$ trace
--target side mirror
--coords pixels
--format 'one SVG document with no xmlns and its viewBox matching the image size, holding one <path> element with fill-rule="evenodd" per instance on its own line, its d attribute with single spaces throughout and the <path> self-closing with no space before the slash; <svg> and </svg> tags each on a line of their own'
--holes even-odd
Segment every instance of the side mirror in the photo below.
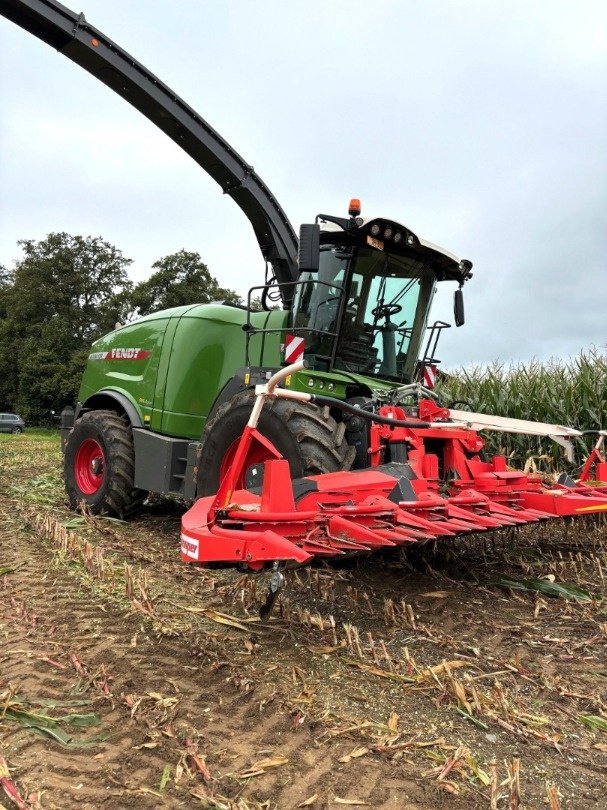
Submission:
<svg viewBox="0 0 607 810">
<path fill-rule="evenodd" d="M 463 290 L 460 288 L 455 291 L 454 296 L 454 318 L 456 327 L 464 326 L 465 320 Z"/>
<path fill-rule="evenodd" d="M 317 224 L 304 224 L 300 225 L 299 240 L 298 264 L 300 273 L 305 272 L 318 272 L 319 268 L 320 252 L 320 226 Z"/>
</svg>

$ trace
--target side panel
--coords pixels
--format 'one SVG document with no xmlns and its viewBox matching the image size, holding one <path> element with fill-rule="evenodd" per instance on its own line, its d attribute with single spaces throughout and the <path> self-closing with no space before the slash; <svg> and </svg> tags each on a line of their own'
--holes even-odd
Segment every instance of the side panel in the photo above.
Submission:
<svg viewBox="0 0 607 810">
<path fill-rule="evenodd" d="M 173 339 L 179 323 L 179 317 L 174 317 L 169 320 L 164 336 L 156 378 L 156 384 L 154 393 L 150 424 L 154 431 L 161 431 L 167 380 L 172 353 Z"/>
<path fill-rule="evenodd" d="M 163 312 L 163 317 L 144 319 L 121 328 L 101 338 L 93 344 L 83 377 L 79 394 L 79 399 L 82 403 L 95 393 L 103 389 L 111 389 L 122 393 L 134 404 L 141 416 L 142 423 L 149 424 L 151 420 L 154 394 L 163 341 L 169 318 Z"/>
<path fill-rule="evenodd" d="M 182 316 L 177 325 L 171 346 L 166 383 L 159 378 L 159 385 L 165 387 L 157 402 L 165 403 L 159 431 L 167 435 L 188 437 L 194 439 L 201 437 L 206 419 L 216 398 L 226 383 L 245 362 L 246 335 L 242 328 L 246 320 L 246 312 L 232 307 L 213 305 L 194 307 Z M 254 365 L 280 366 L 281 362 L 280 346 L 284 338 L 283 328 L 287 317 L 286 311 L 255 313 L 250 320 L 259 328 L 272 328 L 278 330 L 272 334 L 252 335 L 250 343 L 250 362 Z"/>
</svg>

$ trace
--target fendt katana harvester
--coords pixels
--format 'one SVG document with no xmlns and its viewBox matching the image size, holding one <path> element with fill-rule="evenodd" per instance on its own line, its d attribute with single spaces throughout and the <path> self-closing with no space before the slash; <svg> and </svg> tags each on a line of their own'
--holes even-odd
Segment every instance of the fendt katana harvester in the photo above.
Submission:
<svg viewBox="0 0 607 810">
<path fill-rule="evenodd" d="M 607 465 L 600 453 L 603 431 L 577 482 L 564 476 L 548 490 L 540 479 L 509 468 L 504 457 L 486 458 L 478 431 L 488 429 L 549 436 L 570 451 L 577 430 L 450 409 L 438 402 L 429 384 L 436 370 L 436 346 L 445 322 L 427 323 L 437 283 L 455 282 L 455 324 L 463 325 L 463 288 L 473 265 L 426 241 L 403 224 L 385 217 L 363 218 L 358 200 L 351 201 L 347 217 L 323 215 L 301 226 L 298 240 L 282 208 L 252 168 L 194 111 L 158 79 L 79 15 L 52 0 L 0 0 L 1 13 L 69 57 L 118 93 L 164 131 L 219 183 L 250 220 L 267 266 L 265 284 L 250 290 L 247 307 L 224 303 L 184 306 L 152 314 L 115 330 L 93 344 L 74 413 L 64 415 L 65 482 L 71 506 L 86 502 L 94 513 L 129 514 L 150 492 L 178 494 L 195 503 L 182 519 L 181 551 L 184 561 L 234 563 L 253 570 L 376 549 L 607 509 Z M 251 312 L 251 301 L 260 295 L 264 311 Z M 282 578 L 278 570 L 272 584 L 274 594 Z"/>
</svg>

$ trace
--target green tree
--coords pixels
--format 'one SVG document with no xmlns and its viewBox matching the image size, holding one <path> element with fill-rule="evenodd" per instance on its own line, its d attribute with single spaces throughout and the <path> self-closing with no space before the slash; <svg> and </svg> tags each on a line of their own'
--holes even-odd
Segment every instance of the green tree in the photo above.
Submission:
<svg viewBox="0 0 607 810">
<path fill-rule="evenodd" d="M 14 360 L 14 348 L 7 325 L 7 312 L 9 295 L 13 285 L 13 273 L 0 265 L 0 410 L 13 410 L 17 387 L 17 375 Z"/>
<path fill-rule="evenodd" d="M 151 265 L 155 271 L 147 280 L 136 285 L 130 299 L 134 315 L 141 316 L 167 308 L 184 305 L 217 301 L 228 301 L 234 303 L 242 303 L 241 297 L 233 290 L 221 287 L 197 252 L 182 250 L 164 257 Z"/>
<path fill-rule="evenodd" d="M 65 404 L 74 402 L 89 345 L 95 339 L 114 328 L 116 321 L 123 319 L 128 311 L 131 286 L 126 270 L 131 261 L 123 256 L 120 250 L 98 237 L 72 236 L 66 233 L 51 233 L 43 241 L 23 240 L 19 242 L 24 255 L 8 278 L 8 286 L 0 287 L 0 307 L 4 307 L 4 318 L 0 332 L 0 358 L 5 350 L 11 351 L 12 371 L 12 402 L 6 402 L 30 421 L 42 421 L 52 409 L 58 410 Z"/>
</svg>

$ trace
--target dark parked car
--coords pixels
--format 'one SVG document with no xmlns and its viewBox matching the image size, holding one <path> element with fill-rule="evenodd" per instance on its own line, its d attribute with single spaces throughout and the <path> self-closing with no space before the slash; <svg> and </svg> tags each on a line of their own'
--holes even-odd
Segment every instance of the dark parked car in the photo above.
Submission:
<svg viewBox="0 0 607 810">
<path fill-rule="evenodd" d="M 16 414 L 8 413 L 0 413 L 0 432 L 18 434 L 24 432 L 25 428 L 25 424 L 22 418 Z"/>
</svg>

